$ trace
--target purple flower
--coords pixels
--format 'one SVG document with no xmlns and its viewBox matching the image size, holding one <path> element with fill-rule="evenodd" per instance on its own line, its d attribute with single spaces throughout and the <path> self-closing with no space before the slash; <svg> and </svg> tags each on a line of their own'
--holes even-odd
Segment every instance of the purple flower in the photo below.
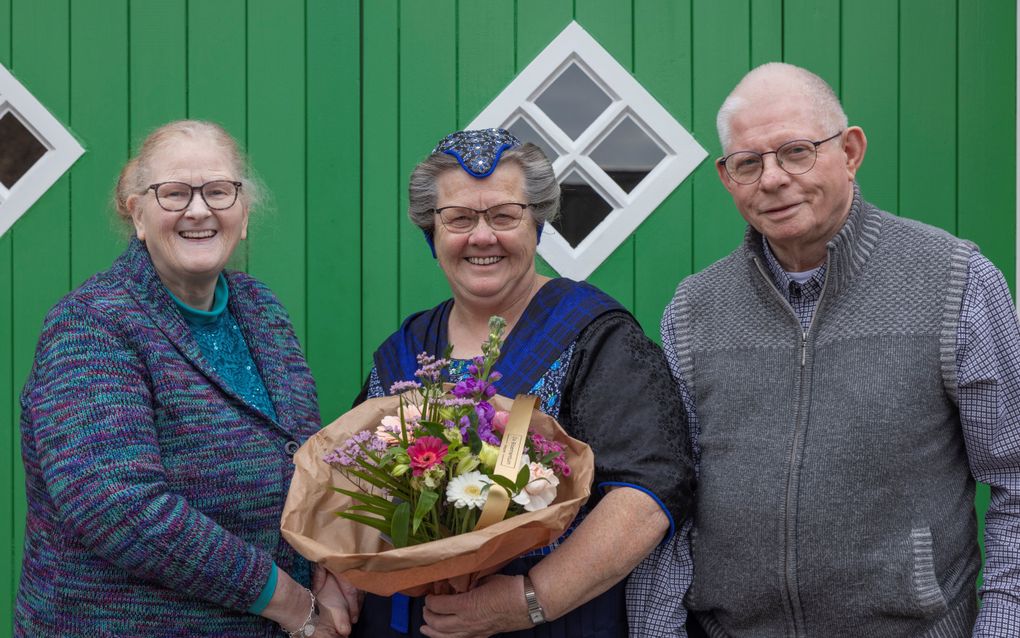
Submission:
<svg viewBox="0 0 1020 638">
<path fill-rule="evenodd" d="M 475 394 L 480 388 L 478 387 L 479 381 L 473 377 L 469 377 L 458 382 L 453 388 L 452 393 L 457 397 L 462 398 L 469 397 Z"/>
<path fill-rule="evenodd" d="M 497 382 L 502 378 L 503 374 L 497 371 L 492 371 L 489 376 L 488 380 L 491 384 Z"/>
<path fill-rule="evenodd" d="M 479 423 L 483 423 L 490 424 L 495 414 L 495 410 L 492 405 L 485 401 L 481 401 L 475 406 L 475 410 L 478 416 Z"/>
<path fill-rule="evenodd" d="M 397 381 L 390 386 L 390 394 L 398 394 L 410 390 L 421 389 L 421 384 L 415 381 Z"/>
</svg>

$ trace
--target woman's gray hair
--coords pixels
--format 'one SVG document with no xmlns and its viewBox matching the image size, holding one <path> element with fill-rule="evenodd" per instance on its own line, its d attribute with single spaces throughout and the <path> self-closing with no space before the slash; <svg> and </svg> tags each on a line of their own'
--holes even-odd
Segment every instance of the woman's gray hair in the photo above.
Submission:
<svg viewBox="0 0 1020 638">
<path fill-rule="evenodd" d="M 768 81 L 769 77 L 793 80 L 799 85 L 799 89 L 812 103 L 816 114 L 827 135 L 844 130 L 848 127 L 848 120 L 838 97 L 831 87 L 819 76 L 806 69 L 788 63 L 773 62 L 760 65 L 746 74 L 725 100 L 717 115 L 717 128 L 723 155 L 737 149 L 729 149 L 731 138 L 731 122 L 734 115 L 747 106 L 748 101 L 743 95 L 743 89 L 752 83 Z"/>
<path fill-rule="evenodd" d="M 239 143 L 222 127 L 216 123 L 199 120 L 176 120 L 161 126 L 150 133 L 141 144 L 136 154 L 123 167 L 114 192 L 114 207 L 121 220 L 131 225 L 131 213 L 127 205 L 128 197 L 144 194 L 152 180 L 151 164 L 171 143 L 183 138 L 205 140 L 219 148 L 226 156 L 232 165 L 237 180 L 242 182 L 240 197 L 249 209 L 255 209 L 263 201 L 264 188 L 261 182 L 255 175 L 246 156 Z"/>
<path fill-rule="evenodd" d="M 550 162 L 541 149 L 533 143 L 526 143 L 521 146 L 504 151 L 499 161 L 514 163 L 521 167 L 525 178 L 524 188 L 526 203 L 530 205 L 531 215 L 537 225 L 553 221 L 559 213 L 560 187 Z M 409 195 L 408 216 L 414 224 L 426 231 L 433 231 L 435 220 L 434 212 L 438 197 L 437 179 L 446 171 L 454 169 L 462 170 L 456 157 L 445 153 L 436 153 L 430 155 L 415 167 L 410 177 L 408 189 Z"/>
</svg>

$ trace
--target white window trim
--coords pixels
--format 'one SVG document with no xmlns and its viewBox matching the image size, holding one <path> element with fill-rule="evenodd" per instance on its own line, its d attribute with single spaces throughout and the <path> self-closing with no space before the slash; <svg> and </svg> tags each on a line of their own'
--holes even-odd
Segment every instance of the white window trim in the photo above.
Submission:
<svg viewBox="0 0 1020 638">
<path fill-rule="evenodd" d="M 576 22 L 571 22 L 517 77 L 507 88 L 468 125 L 469 129 L 505 126 L 522 114 L 560 155 L 552 164 L 558 176 L 562 177 L 569 166 L 587 175 L 591 184 L 615 209 L 575 249 L 550 224 L 546 226 L 537 252 L 562 275 L 579 280 L 585 279 L 618 247 L 707 156 L 707 151 L 589 34 Z M 590 150 L 605 137 L 626 113 L 665 152 L 665 156 L 647 177 L 628 194 L 615 183 L 591 179 L 594 162 L 586 156 L 579 156 L 569 149 Z M 569 140 L 532 101 L 572 62 L 583 69 L 614 102 L 576 140 Z"/>
<path fill-rule="evenodd" d="M 9 112 L 14 114 L 39 140 L 48 150 L 9 190 L 0 185 L 0 237 L 4 234 L 71 166 L 84 152 L 83 147 L 4 66 L 0 64 L 0 117 Z"/>
</svg>

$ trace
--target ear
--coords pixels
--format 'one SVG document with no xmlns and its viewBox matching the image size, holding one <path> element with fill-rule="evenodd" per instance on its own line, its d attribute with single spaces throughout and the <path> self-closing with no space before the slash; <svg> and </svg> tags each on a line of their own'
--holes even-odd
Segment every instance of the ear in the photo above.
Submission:
<svg viewBox="0 0 1020 638">
<path fill-rule="evenodd" d="M 852 181 L 863 161 L 866 152 L 867 144 L 866 136 L 863 130 L 857 126 L 852 126 L 847 129 L 844 147 L 848 175 Z"/>
<path fill-rule="evenodd" d="M 247 231 L 249 219 L 249 209 L 247 205 L 244 205 L 242 211 L 243 216 L 242 219 L 240 239 L 246 240 L 247 236 Z"/>
<path fill-rule="evenodd" d="M 724 165 L 718 161 L 714 161 L 714 163 L 717 173 L 722 184 L 727 191 L 732 193 L 733 189 L 736 184 L 732 180 Z"/>
<path fill-rule="evenodd" d="M 125 204 L 131 216 L 136 231 L 136 235 L 139 240 L 145 242 L 145 233 L 144 226 L 141 221 L 142 213 L 141 207 L 139 203 L 140 195 L 134 194 L 128 197 Z"/>
</svg>

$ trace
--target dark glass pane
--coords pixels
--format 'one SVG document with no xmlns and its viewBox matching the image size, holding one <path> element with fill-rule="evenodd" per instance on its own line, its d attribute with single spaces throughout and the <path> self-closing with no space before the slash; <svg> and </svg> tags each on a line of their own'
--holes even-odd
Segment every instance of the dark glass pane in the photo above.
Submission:
<svg viewBox="0 0 1020 638">
<path fill-rule="evenodd" d="M 540 147 L 550 162 L 555 161 L 559 155 L 545 140 L 528 121 L 523 118 L 518 118 L 507 128 L 511 133 L 523 142 L 530 142 Z"/>
<path fill-rule="evenodd" d="M 590 154 L 591 159 L 597 163 L 624 191 L 629 193 L 665 157 L 665 153 L 655 142 L 631 117 L 627 115 Z"/>
<path fill-rule="evenodd" d="M 13 113 L 9 112 L 0 117 L 0 182 L 8 189 L 12 188 L 17 181 L 46 153 L 47 149 L 18 119 Z"/>
<path fill-rule="evenodd" d="M 606 217 L 614 209 L 589 184 L 582 176 L 572 170 L 561 183 L 561 213 L 553 225 L 559 233 L 573 248 L 581 243 Z"/>
<path fill-rule="evenodd" d="M 613 101 L 577 64 L 571 63 L 557 79 L 552 82 L 535 101 L 554 123 L 558 126 L 572 139 L 576 139 Z"/>
</svg>

